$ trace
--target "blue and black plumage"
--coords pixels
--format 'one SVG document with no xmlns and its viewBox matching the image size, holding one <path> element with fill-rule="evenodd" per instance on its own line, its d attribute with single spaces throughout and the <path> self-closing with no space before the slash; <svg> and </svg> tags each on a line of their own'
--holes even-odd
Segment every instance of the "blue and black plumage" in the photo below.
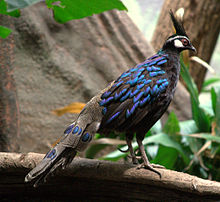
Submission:
<svg viewBox="0 0 220 202">
<path fill-rule="evenodd" d="M 169 85 L 169 81 L 168 76 L 164 68 L 169 62 L 168 54 L 161 50 L 159 53 L 148 59 L 144 62 L 130 69 L 126 72 L 121 75 L 114 83 L 110 89 L 101 95 L 101 99 L 99 103 L 100 107 L 104 107 L 102 112 L 104 116 L 101 123 L 100 127 L 100 131 L 115 128 L 113 129 L 120 132 L 129 131 L 137 132 L 136 124 L 140 122 L 141 119 L 143 119 L 149 111 L 149 108 L 153 109 L 156 100 L 163 95 Z M 144 130 L 148 131 L 148 127 Z"/>
<path fill-rule="evenodd" d="M 75 121 L 65 130 L 63 139 L 53 148 L 49 151 L 41 162 L 26 176 L 25 181 L 37 180 L 35 185 L 44 179 L 53 171 L 58 167 L 62 166 L 63 168 L 70 163 L 78 151 L 84 150 L 92 139 L 96 132 L 107 134 L 112 131 L 125 133 L 129 150 L 131 154 L 133 163 L 138 163 L 132 147 L 131 142 L 135 133 L 144 164 L 142 166 L 155 172 L 160 175 L 159 171 L 155 169 L 162 166 L 150 164 L 146 155 L 142 141 L 147 132 L 165 112 L 169 105 L 173 97 L 179 77 L 180 68 L 179 57 L 180 52 L 187 49 L 195 51 L 181 23 L 177 21 L 172 12 L 170 14 L 177 33 L 168 38 L 158 53 L 120 75 L 118 79 L 114 81 L 106 88 L 88 102 Z"/>
</svg>

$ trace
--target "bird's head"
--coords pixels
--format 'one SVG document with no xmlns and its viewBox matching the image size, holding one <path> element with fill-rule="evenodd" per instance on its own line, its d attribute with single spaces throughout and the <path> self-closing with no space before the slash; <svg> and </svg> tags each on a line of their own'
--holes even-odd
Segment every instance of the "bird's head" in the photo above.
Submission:
<svg viewBox="0 0 220 202">
<path fill-rule="evenodd" d="M 163 47 L 163 50 L 168 49 L 174 50 L 180 53 L 181 51 L 186 50 L 191 50 L 195 52 L 196 52 L 196 50 L 194 46 L 191 43 L 186 33 L 182 23 L 177 20 L 174 16 L 173 12 L 171 10 L 170 12 L 171 20 L 172 20 L 174 27 L 176 31 L 176 34 L 173 35 L 168 38 L 165 43 Z"/>
</svg>

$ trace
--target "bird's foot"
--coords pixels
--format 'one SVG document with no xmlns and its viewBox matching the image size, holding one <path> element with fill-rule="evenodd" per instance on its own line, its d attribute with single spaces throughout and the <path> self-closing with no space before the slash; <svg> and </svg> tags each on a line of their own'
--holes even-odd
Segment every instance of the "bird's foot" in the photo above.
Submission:
<svg viewBox="0 0 220 202">
<path fill-rule="evenodd" d="M 132 159 L 132 163 L 136 165 L 139 164 L 138 159 L 142 159 L 138 156 L 133 155 L 135 156 L 133 156 L 129 155 L 127 156 Z"/>
<path fill-rule="evenodd" d="M 159 175 L 160 179 L 162 177 L 161 173 L 157 170 L 154 168 L 160 168 L 164 169 L 165 167 L 161 165 L 157 164 L 143 163 L 141 165 L 137 166 L 137 169 L 145 168 L 150 170 L 154 172 Z"/>
<path fill-rule="evenodd" d="M 153 164 L 152 162 L 151 166 L 154 168 L 166 169 L 165 168 L 165 167 L 161 165 L 157 164 Z"/>
<path fill-rule="evenodd" d="M 132 163 L 134 164 L 138 164 L 138 161 L 135 155 L 133 153 L 133 156 L 129 155 L 127 156 L 132 159 Z M 119 148 L 117 148 L 120 152 L 125 153 L 129 152 L 129 148 L 126 150 L 122 150 Z"/>
</svg>

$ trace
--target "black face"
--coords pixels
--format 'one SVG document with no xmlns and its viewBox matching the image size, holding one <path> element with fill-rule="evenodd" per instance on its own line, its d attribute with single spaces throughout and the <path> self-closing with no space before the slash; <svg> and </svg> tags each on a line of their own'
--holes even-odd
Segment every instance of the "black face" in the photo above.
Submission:
<svg viewBox="0 0 220 202">
<path fill-rule="evenodd" d="M 170 37 L 169 37 L 165 43 L 163 49 L 167 49 L 176 50 L 178 52 L 180 52 L 184 50 L 191 50 L 195 52 L 196 52 L 196 50 L 193 46 L 188 38 L 189 37 L 184 36 L 174 35 Z"/>
</svg>

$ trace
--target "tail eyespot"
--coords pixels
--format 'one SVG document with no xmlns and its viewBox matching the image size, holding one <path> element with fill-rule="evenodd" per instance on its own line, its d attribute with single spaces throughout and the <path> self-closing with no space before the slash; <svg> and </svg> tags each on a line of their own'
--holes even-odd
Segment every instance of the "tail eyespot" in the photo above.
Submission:
<svg viewBox="0 0 220 202">
<path fill-rule="evenodd" d="M 74 134 L 78 132 L 79 128 L 77 125 L 72 132 L 72 134 Z"/>
<path fill-rule="evenodd" d="M 82 140 L 84 142 L 86 142 L 91 141 L 92 137 L 89 133 L 85 133 L 84 135 L 83 133 Z"/>
<path fill-rule="evenodd" d="M 64 134 L 69 134 L 72 130 L 74 126 L 73 124 L 68 127 L 67 128 L 64 132 Z"/>
<path fill-rule="evenodd" d="M 46 157 L 51 159 L 51 160 L 56 157 L 56 150 L 54 149 L 46 155 Z"/>
</svg>

